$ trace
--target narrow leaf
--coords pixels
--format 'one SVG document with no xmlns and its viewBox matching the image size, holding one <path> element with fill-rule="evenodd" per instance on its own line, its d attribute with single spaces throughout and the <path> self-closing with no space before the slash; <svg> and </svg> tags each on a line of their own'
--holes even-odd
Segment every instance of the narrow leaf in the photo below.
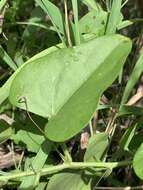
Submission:
<svg viewBox="0 0 143 190">
<path fill-rule="evenodd" d="M 86 152 L 85 151 L 84 161 L 100 161 L 102 159 L 105 152 L 107 148 L 109 143 L 108 139 L 108 135 L 105 133 L 100 133 L 98 134 L 97 134 L 91 137 L 88 144 Z"/>
<path fill-rule="evenodd" d="M 6 5 L 7 1 L 8 0 L 1 0 L 0 3 L 0 13 L 5 5 Z"/>
<path fill-rule="evenodd" d="M 128 82 L 125 88 L 121 103 L 121 105 L 125 104 L 127 101 L 131 92 L 133 89 L 133 88 L 141 75 L 143 71 L 143 49 L 140 54 L 140 56 L 133 70 L 131 75 L 130 76 L 128 80 Z"/>
<path fill-rule="evenodd" d="M 41 146 L 41 147 L 31 164 L 32 168 L 35 172 L 36 173 L 37 171 L 37 175 L 28 177 L 29 178 L 25 177 L 20 186 L 20 189 L 31 189 L 29 190 L 35 189 L 35 187 L 39 184 L 40 174 L 41 173 L 38 173 L 43 167 L 48 157 L 49 153 L 51 150 L 51 144 L 45 141 Z"/>
<path fill-rule="evenodd" d="M 113 0 L 112 2 L 112 6 L 111 10 L 109 14 L 109 18 L 107 26 L 106 34 L 112 34 L 116 33 L 117 27 L 120 22 L 121 16 L 122 0 Z"/>
<path fill-rule="evenodd" d="M 61 33 L 64 34 L 64 25 L 62 16 L 58 7 L 57 7 L 52 3 L 48 0 L 35 0 L 40 7 L 46 12 L 44 13 L 47 13 L 49 17 L 50 18 L 52 23 L 56 30 L 59 36 L 63 43 L 64 43 L 64 40 L 61 34 Z"/>
<path fill-rule="evenodd" d="M 133 167 L 136 174 L 139 178 L 143 180 L 143 166 L 142 168 L 143 164 L 143 142 L 140 147 L 138 149 L 134 157 L 133 162 Z"/>
<path fill-rule="evenodd" d="M 97 10 L 98 9 L 97 4 L 95 1 L 96 0 L 82 0 L 82 2 L 91 8 Z"/>
<path fill-rule="evenodd" d="M 0 44 L 0 56 L 5 63 L 9 66 L 15 71 L 17 68 L 16 64 L 15 63 L 10 57 L 7 53 Z"/>
<path fill-rule="evenodd" d="M 80 33 L 83 34 L 93 34 L 98 37 L 99 36 L 100 36 L 104 35 L 106 27 L 107 17 L 107 13 L 105 11 L 98 9 L 97 11 L 93 10 L 89 12 L 84 16 L 80 19 L 79 23 L 80 29 Z"/>
<path fill-rule="evenodd" d="M 12 130 L 11 126 L 4 121 L 5 120 L 0 120 L 0 145 L 2 143 L 8 139 L 9 139 L 12 134 Z"/>
</svg>

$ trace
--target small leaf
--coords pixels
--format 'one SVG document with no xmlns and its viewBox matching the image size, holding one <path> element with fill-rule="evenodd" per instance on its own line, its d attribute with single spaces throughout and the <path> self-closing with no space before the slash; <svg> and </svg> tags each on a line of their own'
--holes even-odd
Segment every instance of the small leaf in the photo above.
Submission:
<svg viewBox="0 0 143 190">
<path fill-rule="evenodd" d="M 10 138 L 12 134 L 12 127 L 7 123 L 3 120 L 0 120 L 0 143 L 2 143 Z"/>
<path fill-rule="evenodd" d="M 126 21 L 122 21 L 119 25 L 118 23 L 117 29 L 120 30 L 133 24 L 133 22 L 129 20 L 124 20 Z"/>
<path fill-rule="evenodd" d="M 90 186 L 87 182 L 87 185 L 83 180 L 80 173 L 62 173 L 60 174 L 55 174 L 50 180 L 47 187 L 47 190 L 57 190 L 57 186 L 58 188 L 58 190 L 91 190 Z"/>
<path fill-rule="evenodd" d="M 45 190 L 47 183 L 48 182 L 41 182 L 35 190 Z"/>
<path fill-rule="evenodd" d="M 130 143 L 132 139 L 135 134 L 137 127 L 137 123 L 136 125 L 129 127 L 124 134 L 120 141 L 119 145 L 121 149 L 128 151 L 129 149 L 128 148 Z"/>
<path fill-rule="evenodd" d="M 100 134 L 96 134 L 90 138 L 87 148 L 86 153 L 85 151 L 84 161 L 88 162 L 89 161 L 98 161 L 102 159 L 105 152 L 109 144 L 108 135 L 105 133 L 98 133 Z"/>
<path fill-rule="evenodd" d="M 80 19 L 79 23 L 80 27 L 80 33 L 83 34 L 93 34 L 97 36 L 100 36 L 104 34 L 105 32 L 106 25 L 107 19 L 107 13 L 104 11 L 100 9 L 96 10 L 98 11 L 93 10 L 88 13 Z"/>
<path fill-rule="evenodd" d="M 13 124 L 13 128 L 15 129 L 15 134 L 12 135 L 11 138 L 17 144 L 24 144 L 28 150 L 28 151 L 37 153 L 37 152 L 39 149 L 44 140 L 43 134 L 41 134 L 41 133 L 29 118 L 24 119 L 26 120 L 21 121 L 17 119 L 16 120 Z M 33 116 L 32 118 L 42 130 L 43 126 L 44 127 L 47 121 L 41 117 Z"/>
<path fill-rule="evenodd" d="M 136 174 L 139 178 L 143 180 L 143 142 L 140 147 L 138 149 L 134 157 L 133 162 L 133 167 Z"/>
<path fill-rule="evenodd" d="M 129 150 L 134 153 L 135 153 L 142 143 L 143 141 L 142 136 L 143 138 L 143 132 L 141 131 L 139 131 L 139 133 L 134 135 L 134 136 L 131 141 L 129 145 Z"/>
<path fill-rule="evenodd" d="M 4 49 L 0 44 L 0 56 L 3 61 L 10 67 L 15 71 L 15 69 L 16 71 L 18 67 L 17 66 L 15 63 Z"/>
<path fill-rule="evenodd" d="M 118 159 L 122 157 L 122 156 L 128 152 L 129 154 L 132 150 L 131 151 L 129 147 L 131 143 L 131 142 L 134 137 L 136 131 L 138 127 L 137 123 L 136 125 L 134 125 L 130 127 L 127 129 L 126 130 L 119 143 L 119 149 L 115 152 L 113 157 L 117 159 L 118 157 Z"/>
<path fill-rule="evenodd" d="M 120 109 L 118 115 L 118 117 L 128 115 L 132 115 L 139 116 L 143 115 L 143 111 L 142 107 L 133 106 L 123 105 Z"/>
<path fill-rule="evenodd" d="M 20 186 L 20 189 L 28 190 L 31 189 L 29 190 L 35 189 L 35 187 L 39 184 L 40 174 L 41 173 L 38 173 L 42 169 L 46 161 L 51 150 L 51 143 L 47 141 L 44 141 L 39 150 L 37 154 L 33 160 L 31 164 L 31 168 L 35 171 L 35 173 L 37 172 L 37 174 L 34 176 L 25 177 L 22 182 Z"/>
</svg>

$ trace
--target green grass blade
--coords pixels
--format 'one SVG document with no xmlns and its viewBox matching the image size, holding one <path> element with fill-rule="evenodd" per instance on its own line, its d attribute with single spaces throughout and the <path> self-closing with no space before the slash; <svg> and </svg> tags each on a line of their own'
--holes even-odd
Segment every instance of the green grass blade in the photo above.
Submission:
<svg viewBox="0 0 143 190">
<path fill-rule="evenodd" d="M 107 25 L 106 34 L 112 34 L 116 33 L 117 27 L 120 21 L 121 16 L 122 0 L 113 0 L 111 10 L 109 16 L 108 24 Z"/>
<path fill-rule="evenodd" d="M 15 71 L 17 69 L 17 65 L 15 63 L 10 57 L 7 53 L 0 44 L 0 56 L 5 63 L 9 66 Z"/>
<path fill-rule="evenodd" d="M 1 0 L 0 3 L 0 12 L 6 4 L 7 2 L 7 0 Z"/>
<path fill-rule="evenodd" d="M 136 64 L 130 77 L 124 91 L 123 97 L 121 102 L 121 106 L 122 105 L 126 103 L 131 92 L 136 83 L 141 75 L 143 71 L 143 49 L 140 54 L 140 56 Z"/>
<path fill-rule="evenodd" d="M 83 0 L 82 2 L 91 8 L 97 10 L 98 8 L 97 7 L 97 3 L 93 0 Z"/>
<path fill-rule="evenodd" d="M 40 173 L 38 173 L 43 167 L 46 161 L 48 156 L 51 149 L 51 144 L 46 142 L 47 141 L 45 141 L 40 149 L 32 162 L 32 168 L 35 172 L 36 175 L 34 176 L 32 176 L 24 178 L 24 179 L 21 184 L 20 187 L 20 189 L 33 189 L 38 185 L 40 176 Z"/>
<path fill-rule="evenodd" d="M 63 19 L 60 11 L 59 8 L 49 1 L 47 0 L 35 0 L 40 7 L 45 11 L 43 12 L 46 12 L 50 19 L 52 23 L 55 28 L 56 31 L 63 44 L 65 44 L 64 37 L 63 38 L 62 33 L 65 37 L 64 26 Z"/>
<path fill-rule="evenodd" d="M 74 15 L 75 30 L 75 39 L 76 45 L 79 45 L 80 43 L 80 32 L 79 27 L 78 12 L 78 4 L 77 0 L 72 0 L 72 3 Z"/>
</svg>

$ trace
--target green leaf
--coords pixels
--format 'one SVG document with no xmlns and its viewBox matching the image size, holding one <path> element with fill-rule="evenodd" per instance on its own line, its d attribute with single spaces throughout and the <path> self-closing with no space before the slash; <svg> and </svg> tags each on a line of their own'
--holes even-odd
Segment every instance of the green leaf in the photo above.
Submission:
<svg viewBox="0 0 143 190">
<path fill-rule="evenodd" d="M 46 49 L 41 52 L 37 54 L 31 58 L 20 67 L 14 72 L 14 73 L 6 82 L 0 89 L 0 104 L 1 104 L 8 98 L 10 90 L 11 84 L 13 80 L 17 74 L 23 67 L 24 66 L 29 63 L 34 61 L 35 60 L 40 58 L 59 49 L 64 47 L 63 46 L 62 44 L 58 44 L 58 45 L 50 47 L 51 48 Z"/>
<path fill-rule="evenodd" d="M 18 24 L 23 23 L 23 24 L 27 24 L 27 26 L 24 31 L 22 37 L 23 40 L 24 38 L 25 42 L 27 37 L 29 41 L 29 36 L 30 38 L 32 34 L 33 35 L 36 31 L 36 29 L 35 31 L 36 27 L 34 27 L 34 24 L 40 27 L 40 24 L 42 27 L 41 21 L 42 23 L 42 19 L 45 15 L 45 14 L 39 6 L 37 7 L 35 7 L 31 13 L 30 18 L 27 22 L 18 22 Z M 31 25 L 32 23 L 33 25 L 33 26 Z"/>
<path fill-rule="evenodd" d="M 120 109 L 118 113 L 118 117 L 122 116 L 131 115 L 139 116 L 143 115 L 143 111 L 142 107 L 134 106 L 123 105 Z"/>
<path fill-rule="evenodd" d="M 15 117 L 15 122 L 13 123 L 13 127 L 15 130 L 15 134 L 12 135 L 11 138 L 16 144 L 20 144 L 26 146 L 26 147 L 28 150 L 28 151 L 37 153 L 41 145 L 45 139 L 44 140 L 43 134 L 41 134 L 40 130 L 37 129 L 37 128 L 29 118 L 23 119 L 21 121 L 16 118 Z M 43 118 L 35 116 L 32 116 L 32 118 L 41 129 L 45 126 L 46 122 L 47 121 Z"/>
<path fill-rule="evenodd" d="M 122 21 L 122 22 L 118 24 L 117 29 L 120 30 L 133 24 L 133 22 L 129 20 L 124 20 L 126 21 Z"/>
<path fill-rule="evenodd" d="M 80 33 L 82 34 L 86 34 L 90 33 L 91 34 L 95 34 L 96 36 L 100 36 L 104 34 L 105 32 L 106 25 L 107 19 L 107 13 L 104 11 L 100 9 L 96 10 L 98 11 L 93 10 L 88 13 L 80 19 L 79 23 L 80 27 Z"/>
<path fill-rule="evenodd" d="M 45 130 L 47 137 L 55 141 L 64 141 L 75 135 L 83 128 L 84 128 L 91 118 L 97 107 L 101 95 L 108 86 L 110 86 L 118 75 L 131 49 L 131 43 L 129 39 L 119 35 L 115 35 L 111 36 L 107 36 L 95 39 L 76 47 L 61 49 L 27 64 L 22 68 L 13 81 L 10 92 L 10 100 L 12 104 L 16 106 L 47 118 L 48 116 L 49 120 Z M 20 101 L 23 96 L 26 101 L 25 103 Z"/>
<path fill-rule="evenodd" d="M 133 125 L 135 126 L 132 126 L 126 130 L 126 131 L 121 139 L 120 143 L 119 144 L 120 148 L 124 150 L 128 151 L 128 148 L 130 143 L 132 139 L 135 134 L 137 127 L 137 125 Z"/>
<path fill-rule="evenodd" d="M 64 31 L 64 24 L 62 16 L 58 7 L 56 6 L 48 0 L 35 0 L 40 7 L 45 11 L 51 20 L 51 21 L 57 32 L 59 36 L 63 43 L 63 37 L 60 35 L 62 34 L 60 33 L 65 34 Z"/>
<path fill-rule="evenodd" d="M 9 94 L 9 92 L 12 80 L 13 80 L 13 76 L 11 76 L 9 80 L 0 88 L 0 104 L 1 104 L 8 98 Z"/>
<path fill-rule="evenodd" d="M 87 148 L 87 149 L 84 156 L 84 161 L 88 162 L 89 161 L 100 161 L 102 159 L 105 152 L 109 144 L 108 135 L 105 133 L 98 133 L 100 134 L 96 134 L 90 138 Z"/>
<path fill-rule="evenodd" d="M 141 131 L 139 131 L 139 133 L 134 135 L 134 136 L 131 141 L 129 145 L 129 148 L 130 152 L 135 153 L 142 143 L 143 141 L 142 136 L 143 138 L 143 132 Z"/>
<path fill-rule="evenodd" d="M 0 3 L 0 13 L 6 4 L 7 2 L 7 0 L 1 0 Z"/>
<path fill-rule="evenodd" d="M 23 67 L 25 65 L 37 59 L 47 55 L 48 54 L 53 52 L 64 47 L 63 44 L 58 44 L 55 46 L 53 46 L 44 50 L 41 52 L 35 55 L 26 62 L 20 67 L 16 70 L 16 71 L 6 82 L 0 89 L 0 105 L 8 98 L 11 84 L 13 80 L 17 74 Z M 92 36 L 84 36 L 84 39 L 87 40 L 87 39 L 91 39 Z"/>
<path fill-rule="evenodd" d="M 113 0 L 112 3 L 112 5 L 110 13 L 108 22 L 107 27 L 106 34 L 112 34 L 116 33 L 117 28 L 119 23 L 120 23 L 121 19 L 121 12 L 122 4 L 122 0 Z"/>
<path fill-rule="evenodd" d="M 12 134 L 12 127 L 7 123 L 3 120 L 0 120 L 0 143 L 2 143 L 10 138 Z"/>
<path fill-rule="evenodd" d="M 131 92 L 133 89 L 133 88 L 141 75 L 143 71 L 143 49 L 140 53 L 140 56 L 133 70 L 131 75 L 130 76 L 128 80 L 128 82 L 125 88 L 121 103 L 121 105 L 125 104 L 127 101 Z"/>
<path fill-rule="evenodd" d="M 89 190 L 91 189 L 89 184 L 87 184 L 84 182 L 80 173 L 60 173 L 62 174 L 57 174 L 52 177 L 49 182 L 47 188 L 47 190 L 57 190 L 57 186 L 58 188 L 58 190 L 64 190 L 62 189 L 67 190 Z"/>
<path fill-rule="evenodd" d="M 82 2 L 91 8 L 97 10 L 98 9 L 97 4 L 95 1 L 96 0 L 82 0 Z"/>
<path fill-rule="evenodd" d="M 15 71 L 17 68 L 17 66 L 7 53 L 0 44 L 0 56 L 5 63 L 9 66 Z"/>
<path fill-rule="evenodd" d="M 117 159 L 118 157 L 118 159 L 122 157 L 124 153 L 129 152 L 130 152 L 129 147 L 130 144 L 134 136 L 137 129 L 137 125 L 133 125 L 135 126 L 132 126 L 126 130 L 126 131 L 121 139 L 119 143 L 119 148 L 117 152 L 115 152 L 114 157 L 115 158 Z"/>
<path fill-rule="evenodd" d="M 134 157 L 133 162 L 133 167 L 136 174 L 139 178 L 143 180 L 143 166 L 142 168 L 143 164 L 143 142 L 140 147 L 138 149 Z"/>
<path fill-rule="evenodd" d="M 35 189 L 35 188 L 39 183 L 40 175 L 40 171 L 43 167 L 48 157 L 49 153 L 51 150 L 51 143 L 46 141 L 44 141 L 44 142 L 41 146 L 41 147 L 38 152 L 34 159 L 33 160 L 31 164 L 32 170 L 34 170 L 36 174 L 37 171 L 37 175 L 33 176 L 31 176 L 25 177 L 20 186 L 20 189 L 23 190 L 27 190 L 31 189 L 29 190 Z"/>
<path fill-rule="evenodd" d="M 47 183 L 45 182 L 41 182 L 35 190 L 45 190 L 45 189 L 47 185 Z"/>
</svg>

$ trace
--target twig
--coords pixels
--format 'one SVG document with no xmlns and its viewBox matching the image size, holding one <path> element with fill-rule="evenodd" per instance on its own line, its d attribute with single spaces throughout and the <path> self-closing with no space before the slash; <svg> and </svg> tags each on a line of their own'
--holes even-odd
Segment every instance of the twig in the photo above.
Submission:
<svg viewBox="0 0 143 190">
<path fill-rule="evenodd" d="M 136 104 L 142 97 L 143 99 L 143 86 L 141 85 L 138 89 L 136 94 L 130 98 L 130 99 L 127 104 L 129 106 Z"/>
</svg>

